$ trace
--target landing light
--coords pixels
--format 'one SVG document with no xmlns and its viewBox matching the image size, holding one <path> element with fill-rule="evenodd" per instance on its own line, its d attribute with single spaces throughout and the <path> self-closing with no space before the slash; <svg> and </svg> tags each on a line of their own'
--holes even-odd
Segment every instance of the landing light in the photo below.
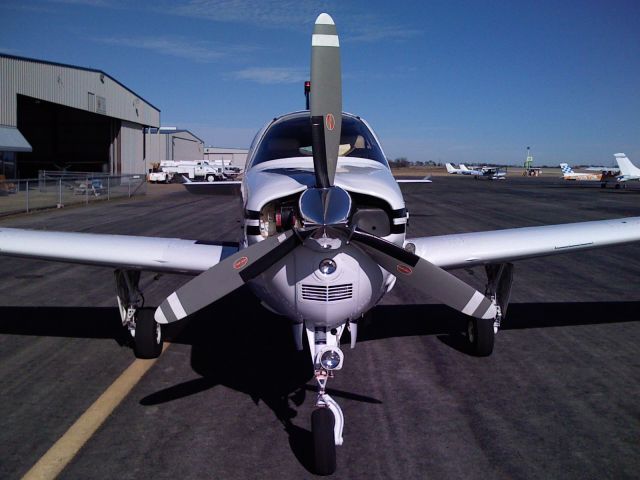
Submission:
<svg viewBox="0 0 640 480">
<path fill-rule="evenodd" d="M 320 364 L 324 369 L 329 370 L 337 370 L 341 369 L 343 361 L 343 354 L 341 350 L 337 347 L 326 347 L 318 354 Z"/>
</svg>

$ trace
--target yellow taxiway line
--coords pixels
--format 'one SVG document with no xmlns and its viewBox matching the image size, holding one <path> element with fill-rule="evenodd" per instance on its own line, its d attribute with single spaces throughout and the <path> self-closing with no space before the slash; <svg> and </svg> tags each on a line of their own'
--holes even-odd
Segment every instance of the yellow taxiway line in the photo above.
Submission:
<svg viewBox="0 0 640 480">
<path fill-rule="evenodd" d="M 114 410 L 128 394 L 155 362 L 157 359 L 146 360 L 136 359 L 102 394 L 76 421 L 66 432 L 39 460 L 22 478 L 26 480 L 54 480 Z M 163 346 L 163 353 L 170 344 L 166 342 Z"/>
</svg>

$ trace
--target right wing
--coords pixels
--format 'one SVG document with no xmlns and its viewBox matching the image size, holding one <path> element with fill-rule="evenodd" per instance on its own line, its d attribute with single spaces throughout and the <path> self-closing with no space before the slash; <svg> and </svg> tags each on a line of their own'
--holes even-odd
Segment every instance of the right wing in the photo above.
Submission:
<svg viewBox="0 0 640 480">
<path fill-rule="evenodd" d="M 197 275 L 207 270 L 238 251 L 238 243 L 214 242 L 166 238 L 69 232 L 58 232 L 5 228 L 0 228 L 0 255 L 38 259 L 139 270 Z"/>
<path fill-rule="evenodd" d="M 579 251 L 629 243 L 640 241 L 640 217 L 630 217 L 618 219 L 498 230 L 407 239 L 406 243 L 415 244 L 415 254 L 442 268 L 449 269 L 462 268 L 488 264 L 496 264 L 531 258 Z"/>
<path fill-rule="evenodd" d="M 183 184 L 189 193 L 203 195 L 238 195 L 241 190 L 242 181 L 236 180 L 231 180 L 208 182 L 207 181 L 193 182 L 187 177 L 183 175 L 184 182 Z"/>
</svg>

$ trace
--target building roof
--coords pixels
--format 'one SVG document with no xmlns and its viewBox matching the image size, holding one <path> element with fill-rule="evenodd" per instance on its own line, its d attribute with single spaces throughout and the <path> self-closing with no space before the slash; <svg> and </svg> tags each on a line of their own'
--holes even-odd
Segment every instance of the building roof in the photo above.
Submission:
<svg viewBox="0 0 640 480">
<path fill-rule="evenodd" d="M 89 72 L 98 73 L 104 75 L 123 88 L 142 100 L 154 109 L 160 112 L 160 109 L 149 102 L 137 93 L 129 88 L 113 77 L 102 70 L 62 63 L 26 57 L 17 56 L 3 53 L 0 52 L 0 57 L 43 64 L 75 69 Z"/>
</svg>

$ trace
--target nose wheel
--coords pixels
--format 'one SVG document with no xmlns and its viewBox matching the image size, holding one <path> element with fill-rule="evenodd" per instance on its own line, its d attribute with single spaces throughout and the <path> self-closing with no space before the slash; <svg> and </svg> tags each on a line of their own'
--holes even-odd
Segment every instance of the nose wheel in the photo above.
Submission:
<svg viewBox="0 0 640 480">
<path fill-rule="evenodd" d="M 318 408 L 312 414 L 311 418 L 314 454 L 316 473 L 320 475 L 330 475 L 336 471 L 336 448 L 334 436 L 335 417 L 329 408 Z"/>
</svg>

